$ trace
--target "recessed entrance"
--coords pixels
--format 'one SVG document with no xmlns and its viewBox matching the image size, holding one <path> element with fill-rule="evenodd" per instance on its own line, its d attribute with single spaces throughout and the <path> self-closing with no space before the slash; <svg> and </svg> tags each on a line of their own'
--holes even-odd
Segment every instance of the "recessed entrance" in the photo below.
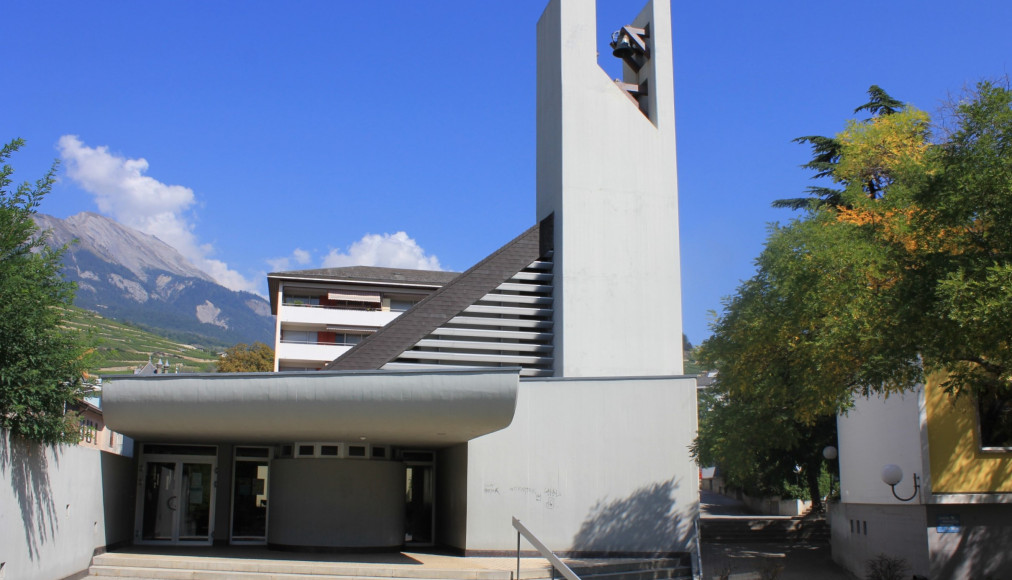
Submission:
<svg viewBox="0 0 1012 580">
<path fill-rule="evenodd" d="M 405 526 L 405 544 L 412 546 L 430 546 L 434 544 L 434 464 L 430 461 L 406 461 L 406 478 L 405 501 L 406 505 Z"/>
<path fill-rule="evenodd" d="M 232 516 L 230 542 L 234 544 L 266 544 L 267 538 L 269 459 L 272 451 L 266 447 L 236 447 L 233 471 Z"/>
<path fill-rule="evenodd" d="M 157 544 L 212 544 L 213 538 L 214 489 L 216 482 L 216 447 L 153 445 L 145 445 L 141 456 L 137 516 L 135 536 L 138 543 Z M 201 454 L 188 455 L 178 454 L 173 452 Z"/>
</svg>

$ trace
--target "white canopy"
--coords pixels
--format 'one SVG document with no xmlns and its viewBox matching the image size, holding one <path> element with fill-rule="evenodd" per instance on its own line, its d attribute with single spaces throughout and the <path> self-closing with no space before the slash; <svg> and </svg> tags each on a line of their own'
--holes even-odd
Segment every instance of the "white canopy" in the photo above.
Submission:
<svg viewBox="0 0 1012 580">
<path fill-rule="evenodd" d="M 298 441 L 368 441 L 387 444 L 440 447 L 464 442 L 509 426 L 514 416 L 519 380 L 519 369 L 484 370 L 295 372 L 269 373 L 239 373 L 105 377 L 101 404 L 107 427 L 141 441 L 276 443 Z"/>
</svg>

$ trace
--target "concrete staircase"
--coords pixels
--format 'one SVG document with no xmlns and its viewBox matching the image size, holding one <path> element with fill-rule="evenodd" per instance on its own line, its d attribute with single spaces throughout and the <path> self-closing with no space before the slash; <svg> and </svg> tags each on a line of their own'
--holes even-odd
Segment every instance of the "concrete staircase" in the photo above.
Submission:
<svg viewBox="0 0 1012 580">
<path fill-rule="evenodd" d="M 815 544 L 828 544 L 830 539 L 830 528 L 825 519 L 811 516 L 801 517 L 751 516 L 704 517 L 701 521 L 701 538 L 703 543 L 794 543 L 803 542 Z"/>
<path fill-rule="evenodd" d="M 511 580 L 516 574 L 515 565 L 511 567 L 505 558 L 496 559 L 498 566 L 479 566 L 468 558 L 459 558 L 451 564 L 413 565 L 278 559 L 254 559 L 238 557 L 213 557 L 118 553 L 107 553 L 95 557 L 87 578 L 127 580 L 378 580 Z M 572 561 L 567 563 L 583 580 L 663 580 L 692 578 L 691 568 L 685 559 L 652 559 L 648 560 L 620 560 Z M 545 566 L 532 567 L 528 565 L 520 568 L 520 580 L 536 580 L 562 577 Z"/>
</svg>

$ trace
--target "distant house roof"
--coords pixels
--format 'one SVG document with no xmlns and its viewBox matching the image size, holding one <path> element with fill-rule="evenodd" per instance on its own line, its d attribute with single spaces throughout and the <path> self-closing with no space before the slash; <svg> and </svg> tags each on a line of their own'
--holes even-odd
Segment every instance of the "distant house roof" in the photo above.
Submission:
<svg viewBox="0 0 1012 580">
<path fill-rule="evenodd" d="M 442 286 L 457 277 L 460 273 L 454 272 L 368 266 L 352 266 L 348 267 L 311 269 L 268 273 L 269 293 L 272 311 L 277 314 L 277 291 L 281 281 L 332 282 L 346 281 L 359 283 L 363 282 L 392 285 L 410 285 L 437 288 Z"/>
</svg>

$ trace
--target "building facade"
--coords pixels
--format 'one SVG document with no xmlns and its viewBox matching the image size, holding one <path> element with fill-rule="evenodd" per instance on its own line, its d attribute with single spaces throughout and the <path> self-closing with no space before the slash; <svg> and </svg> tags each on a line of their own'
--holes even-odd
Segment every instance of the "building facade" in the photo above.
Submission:
<svg viewBox="0 0 1012 580">
<path fill-rule="evenodd" d="M 269 273 L 268 280 L 271 309 L 276 321 L 274 371 L 319 370 L 456 276 L 453 272 L 429 271 L 359 266 Z"/>
<path fill-rule="evenodd" d="M 1012 544 L 1012 448 L 982 439 L 980 415 L 972 397 L 950 397 L 940 385 L 945 376 L 935 375 L 916 390 L 898 395 L 858 399 L 854 409 L 838 418 L 841 501 L 831 507 L 832 545 L 834 560 L 859 575 L 863 574 L 866 562 L 882 554 L 906 560 L 914 574 L 930 578 L 1002 578 L 1012 576 L 1012 558 L 1007 547 Z M 886 466 L 894 466 L 892 477 L 903 476 L 892 488 L 884 479 Z"/>
<path fill-rule="evenodd" d="M 346 271 L 329 277 L 295 273 L 272 278 L 271 299 L 278 316 L 278 373 L 115 377 L 103 389 L 106 423 L 136 439 L 139 459 L 134 542 L 152 544 L 261 543 L 280 550 L 386 549 L 435 544 L 466 554 L 500 554 L 516 551 L 515 516 L 556 552 L 575 555 L 686 555 L 695 549 L 699 472 L 688 451 L 696 431 L 696 377 L 683 376 L 674 112 L 669 4 L 650 2 L 625 28 L 625 79 L 613 82 L 597 63 L 595 3 L 585 0 L 551 0 L 538 23 L 538 127 L 537 204 L 533 226 L 466 271 L 447 280 L 395 284 L 390 279 L 352 280 Z M 292 372 L 316 367 L 333 354 L 292 354 L 315 333 L 316 348 L 342 349 L 319 372 Z M 398 315 L 393 301 L 423 298 Z M 332 333 L 345 332 L 344 345 Z"/>
</svg>

